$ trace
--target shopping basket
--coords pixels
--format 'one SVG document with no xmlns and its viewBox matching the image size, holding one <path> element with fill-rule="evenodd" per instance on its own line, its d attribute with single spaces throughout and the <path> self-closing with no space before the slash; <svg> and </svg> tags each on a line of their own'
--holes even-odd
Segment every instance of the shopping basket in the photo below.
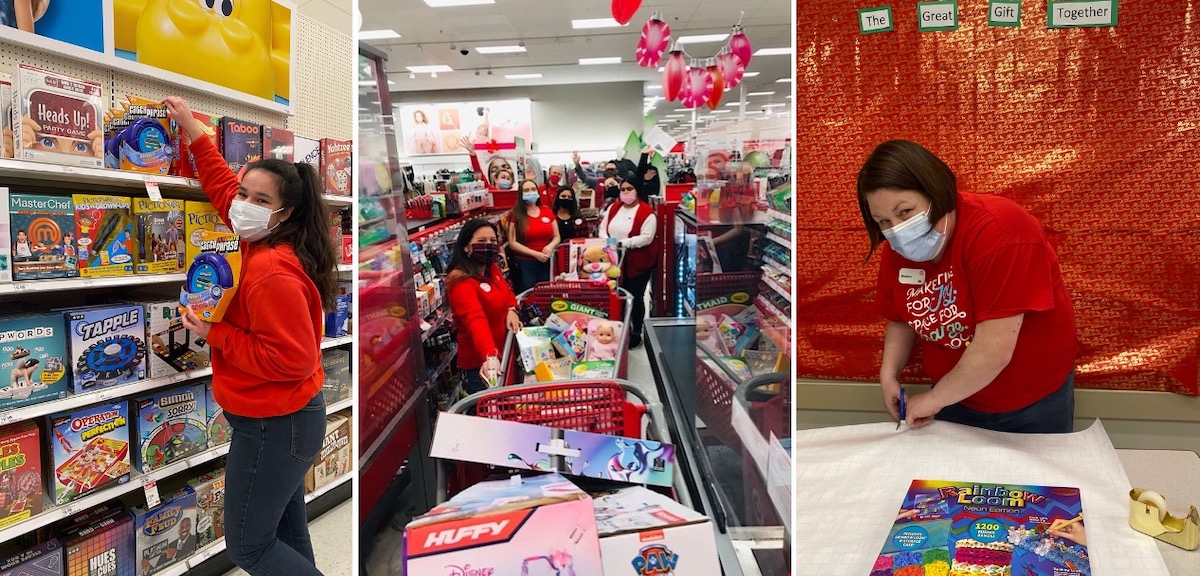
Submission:
<svg viewBox="0 0 1200 576">
<path fill-rule="evenodd" d="M 624 328 L 615 358 L 617 369 L 615 378 L 625 378 L 628 373 L 628 357 L 632 303 L 632 296 L 623 289 L 612 290 L 606 285 L 575 281 L 554 281 L 539 284 L 517 296 L 518 307 L 531 304 L 541 311 L 543 317 L 548 317 L 551 312 L 550 305 L 555 299 L 561 299 L 608 311 L 610 319 L 623 321 Z M 510 332 L 507 336 L 501 359 L 501 371 L 500 382 L 505 386 L 523 383 L 525 373 L 518 360 L 519 350 L 516 344 L 516 335 Z"/>
</svg>

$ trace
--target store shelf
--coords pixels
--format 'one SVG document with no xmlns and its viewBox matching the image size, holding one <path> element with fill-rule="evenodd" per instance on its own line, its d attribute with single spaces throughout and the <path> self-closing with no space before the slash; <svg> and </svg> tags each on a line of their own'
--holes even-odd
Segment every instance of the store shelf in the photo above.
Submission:
<svg viewBox="0 0 1200 576">
<path fill-rule="evenodd" d="M 96 168 L 66 166 L 11 159 L 0 159 L 0 178 L 6 179 L 41 180 L 58 184 L 69 183 L 124 187 L 144 190 L 147 181 L 157 182 L 160 188 L 200 190 L 199 180 L 172 176 L 145 174 L 137 172 Z"/>
<path fill-rule="evenodd" d="M 411 219 L 406 222 L 406 226 L 407 230 L 410 234 L 421 231 L 427 227 L 438 223 L 445 218 L 440 217 L 434 217 L 436 218 L 416 219 Z"/>
<path fill-rule="evenodd" d="M 172 283 L 182 285 L 186 280 L 186 274 L 160 274 L 156 275 L 144 274 L 115 277 L 89 278 L 75 278 L 55 280 L 47 280 L 25 281 L 0 284 L 0 294 L 21 294 L 25 293 L 65 291 L 92 288 L 117 287 L 148 284 L 165 284 Z"/>
<path fill-rule="evenodd" d="M 440 327 L 446 323 L 446 322 L 452 315 L 449 309 L 439 311 L 433 322 L 429 322 L 430 328 L 422 331 L 422 341 L 426 340 Z"/>
<path fill-rule="evenodd" d="M 328 484 L 313 492 L 305 495 L 305 502 L 310 503 L 339 487 L 352 480 L 355 473 L 351 472 L 333 480 Z"/>
<path fill-rule="evenodd" d="M 351 264 L 342 264 L 338 266 L 338 273 L 346 273 L 353 272 L 356 268 Z"/>
<path fill-rule="evenodd" d="M 792 223 L 792 219 L 790 215 L 784 213 L 774 209 L 768 208 L 766 212 L 768 218 L 774 219 L 781 220 L 785 222 Z"/>
<path fill-rule="evenodd" d="M 786 266 L 768 257 L 764 257 L 762 260 L 764 267 L 765 267 L 784 275 L 790 278 L 794 278 L 793 270 L 788 266 Z"/>
<path fill-rule="evenodd" d="M 756 303 L 760 309 L 776 319 L 785 326 L 790 326 L 790 317 L 782 312 L 780 309 L 761 296 L 756 299 Z M 759 325 L 763 324 L 761 321 Z"/>
<path fill-rule="evenodd" d="M 348 336 L 335 338 L 327 338 L 322 341 L 321 346 L 322 349 L 328 349 L 352 343 L 354 340 L 353 334 Z"/>
<path fill-rule="evenodd" d="M 226 443 L 217 447 L 196 455 L 188 459 L 189 465 L 192 466 L 197 466 L 227 455 L 231 444 Z"/>
<path fill-rule="evenodd" d="M 195 569 L 206 561 L 226 550 L 226 541 L 222 538 L 199 550 L 186 560 L 188 561 L 181 564 L 190 569 Z"/>
<path fill-rule="evenodd" d="M 324 197 L 327 203 L 331 204 L 340 205 L 349 205 L 353 203 L 353 196 L 345 196 L 325 194 Z"/>
<path fill-rule="evenodd" d="M 327 404 L 327 414 L 332 414 L 351 407 L 353 406 L 353 398 L 349 398 L 344 400 L 336 402 L 332 404 Z"/>
<path fill-rule="evenodd" d="M 375 217 L 371 219 L 360 221 L 357 226 L 360 228 L 373 225 L 378 223 L 385 222 L 386 216 Z"/>
<path fill-rule="evenodd" d="M 787 249 L 791 250 L 792 246 L 790 241 L 772 232 L 768 232 L 766 236 L 769 240 Z"/>
<path fill-rule="evenodd" d="M 790 301 L 792 297 L 791 298 L 790 290 L 785 289 L 784 287 L 774 280 L 765 274 L 761 277 L 761 281 L 773 290 L 773 291 L 782 296 Z"/>
<path fill-rule="evenodd" d="M 457 346 L 454 346 L 441 363 L 434 371 L 428 373 L 429 379 L 432 382 L 437 381 L 444 372 L 448 369 L 455 359 L 457 354 Z"/>
<path fill-rule="evenodd" d="M 60 400 L 49 401 L 15 409 L 0 413 L 0 425 L 32 419 L 89 405 L 131 396 L 195 379 L 206 377 L 212 374 L 211 367 L 198 370 L 176 374 L 168 377 L 152 379 L 125 385 L 113 387 L 77 395 L 72 395 Z"/>
</svg>

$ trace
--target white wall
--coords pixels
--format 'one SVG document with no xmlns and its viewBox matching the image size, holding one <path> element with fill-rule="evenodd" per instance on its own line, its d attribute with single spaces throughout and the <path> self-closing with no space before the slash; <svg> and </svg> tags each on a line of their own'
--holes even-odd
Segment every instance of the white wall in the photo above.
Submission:
<svg viewBox="0 0 1200 576">
<path fill-rule="evenodd" d="M 298 14 L 302 14 L 335 31 L 349 36 L 353 36 L 351 9 L 351 0 L 296 0 Z"/>
<path fill-rule="evenodd" d="M 538 145 L 538 158 L 543 166 L 569 163 L 571 151 L 579 151 L 584 161 L 597 162 L 611 159 L 617 149 L 623 147 L 631 131 L 642 131 L 643 87 L 641 81 L 607 84 L 541 86 L 528 86 L 500 89 L 482 89 L 427 92 L 394 92 L 391 96 L 393 105 L 527 98 L 531 100 L 533 142 Z M 467 155 L 463 154 L 401 159 L 414 165 L 417 174 L 429 174 L 444 167 L 457 170 L 469 167 Z"/>
</svg>

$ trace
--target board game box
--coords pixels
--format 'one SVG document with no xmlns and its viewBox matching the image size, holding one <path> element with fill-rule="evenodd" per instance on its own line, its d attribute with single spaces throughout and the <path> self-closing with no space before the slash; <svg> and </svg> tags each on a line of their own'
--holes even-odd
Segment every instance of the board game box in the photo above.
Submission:
<svg viewBox="0 0 1200 576">
<path fill-rule="evenodd" d="M 66 558 L 66 568 L 64 576 L 135 576 L 134 547 L 134 520 L 127 514 L 118 514 L 106 517 L 92 524 L 76 528 L 62 537 Z"/>
<path fill-rule="evenodd" d="M 195 491 L 197 507 L 197 525 L 196 530 L 198 539 L 197 547 L 202 548 L 215 541 L 224 537 L 224 508 L 225 486 L 225 469 L 220 469 L 189 481 L 189 486 Z"/>
<path fill-rule="evenodd" d="M 13 101 L 11 76 L 5 73 L 0 73 L 0 131 L 2 131 L 2 137 L 0 137 L 0 157 L 7 158 L 13 158 L 14 154 L 13 146 L 12 119 L 11 111 Z"/>
<path fill-rule="evenodd" d="M 128 115 L 133 120 L 117 137 L 117 143 L 120 170 L 166 175 L 170 174 L 176 163 L 178 142 L 177 130 L 174 123 L 170 118 L 165 105 L 157 101 L 128 95 L 129 104 Z"/>
<path fill-rule="evenodd" d="M 25 421 L 0 428 L 0 529 L 16 524 L 41 512 L 43 507 L 43 496 L 41 470 L 41 439 L 39 429 L 34 421 Z"/>
<path fill-rule="evenodd" d="M 350 398 L 352 390 L 352 382 L 350 372 L 350 354 L 348 350 L 333 349 L 324 351 L 322 361 L 325 377 L 323 388 L 324 399 L 327 404 L 335 403 Z"/>
<path fill-rule="evenodd" d="M 1091 576 L 1079 490 L 1074 488 L 914 480 L 906 494 L 897 518 L 871 571 L 871 576 L 904 576 L 913 574 L 1056 576 Z"/>
<path fill-rule="evenodd" d="M 12 239 L 9 214 L 9 188 L 0 187 L 0 284 L 12 282 Z"/>
<path fill-rule="evenodd" d="M 25 139 L 25 129 L 14 129 L 15 158 L 19 159 L 84 167 L 103 167 L 103 128 L 100 123 L 103 104 L 102 88 L 99 83 L 75 78 L 25 64 L 17 64 L 14 79 L 11 116 L 14 127 L 32 127 L 33 140 Z"/>
<path fill-rule="evenodd" d="M 197 233 L 199 244 L 199 253 L 189 265 L 184 284 L 180 291 L 179 304 L 188 308 L 199 318 L 210 323 L 219 322 L 230 305 L 236 292 L 241 275 L 242 257 L 240 250 L 240 237 L 236 234 L 201 230 Z"/>
<path fill-rule="evenodd" d="M 134 401 L 137 419 L 136 430 L 138 441 L 134 462 L 140 471 L 144 473 L 180 461 L 203 450 L 207 444 L 206 394 L 203 383 L 182 386 L 141 396 Z"/>
<path fill-rule="evenodd" d="M 199 121 L 204 133 L 210 138 L 220 151 L 220 117 L 193 111 L 193 117 Z M 182 149 L 176 164 L 176 173 L 180 176 L 191 178 L 199 178 L 194 156 L 189 148 L 181 144 Z"/>
<path fill-rule="evenodd" d="M 222 117 L 221 122 L 221 132 L 220 149 L 231 170 L 237 173 L 246 165 L 263 157 L 262 125 L 240 120 L 230 117 Z"/>
<path fill-rule="evenodd" d="M 63 318 L 59 313 L 0 316 L 0 379 L 0 411 L 66 397 L 69 384 L 65 362 L 67 358 L 67 338 L 64 332 Z"/>
<path fill-rule="evenodd" d="M 70 341 L 71 376 L 73 393 L 80 394 L 98 389 L 132 383 L 145 379 L 148 365 L 144 311 L 141 305 L 123 304 L 63 310 L 67 323 Z"/>
<path fill-rule="evenodd" d="M 334 414 L 327 417 L 327 431 L 320 451 L 312 466 L 306 475 L 305 482 L 307 492 L 312 492 L 323 487 L 338 478 L 350 472 L 352 464 L 351 441 L 351 420 L 340 414 Z"/>
<path fill-rule="evenodd" d="M 263 126 L 262 130 L 263 146 L 263 156 L 266 158 L 273 158 L 289 162 L 295 162 L 295 136 L 293 132 L 285 129 L 269 126 Z"/>
<path fill-rule="evenodd" d="M 186 237 L 185 269 L 200 253 L 204 230 L 227 233 L 233 232 L 221 218 L 215 207 L 210 203 L 190 200 L 185 202 L 186 225 L 184 230 Z"/>
<path fill-rule="evenodd" d="M 185 204 L 183 200 L 165 199 L 161 202 L 155 202 L 147 198 L 133 198 L 133 211 L 135 230 L 135 242 L 136 272 L 140 274 L 168 274 L 182 272 L 185 268 L 184 258 L 186 254 L 185 241 L 186 228 L 184 216 Z"/>
<path fill-rule="evenodd" d="M 178 300 L 155 299 L 141 302 L 146 311 L 147 325 L 146 338 L 151 350 L 148 378 L 158 378 L 209 367 L 211 363 L 210 350 L 206 341 L 184 327 Z"/>
<path fill-rule="evenodd" d="M 352 142 L 327 138 L 320 141 L 320 173 L 323 180 L 326 194 L 345 196 L 351 196 L 351 164 Z"/>
<path fill-rule="evenodd" d="M 6 558 L 0 556 L 0 576 L 63 576 L 64 551 L 60 542 L 54 537 L 14 556 Z"/>
<path fill-rule="evenodd" d="M 312 165 L 317 171 L 320 176 L 321 160 L 321 150 L 320 141 L 297 135 L 294 138 L 294 154 L 295 162 L 302 162 Z"/>
<path fill-rule="evenodd" d="M 132 204 L 131 198 L 116 196 L 75 194 L 73 198 L 75 213 L 75 235 L 80 277 L 120 276 L 134 273 L 133 255 Z"/>
<path fill-rule="evenodd" d="M 118 402 L 50 416 L 48 425 L 50 450 L 50 466 L 53 471 L 50 480 L 50 490 L 54 504 L 62 505 L 78 497 L 109 486 L 128 481 L 131 465 L 129 449 L 130 431 L 127 402 Z"/>
<path fill-rule="evenodd" d="M 163 498 L 163 503 L 152 509 L 134 509 L 136 542 L 135 555 L 139 563 L 137 576 L 149 576 L 189 557 L 198 549 L 196 492 L 189 487 L 185 487 L 180 491 Z"/>
<path fill-rule="evenodd" d="M 207 429 L 210 448 L 229 443 L 232 437 L 232 428 L 225 416 L 223 410 L 215 400 L 211 379 L 205 385 L 207 415 Z"/>
<path fill-rule="evenodd" d="M 71 197 L 46 196 L 22 194 L 9 194 L 10 238 L 14 281 L 36 280 L 77 277 L 79 273 L 74 241 L 75 229 L 74 206 Z"/>
</svg>

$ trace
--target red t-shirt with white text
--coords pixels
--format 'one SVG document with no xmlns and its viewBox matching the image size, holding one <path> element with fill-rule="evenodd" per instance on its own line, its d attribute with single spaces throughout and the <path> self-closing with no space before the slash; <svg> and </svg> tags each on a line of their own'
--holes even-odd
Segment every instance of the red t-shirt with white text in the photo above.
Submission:
<svg viewBox="0 0 1200 576">
<path fill-rule="evenodd" d="M 992 414 L 1022 409 L 1060 389 L 1074 365 L 1077 346 L 1072 302 L 1061 277 L 1057 256 L 1039 221 L 1013 201 L 995 195 L 959 193 L 955 227 L 939 263 L 917 263 L 906 260 L 884 243 L 878 284 L 877 301 L 881 314 L 890 321 L 906 323 L 916 331 L 926 374 L 936 382 L 946 375 L 957 363 L 972 340 L 978 322 L 1026 314 L 1011 361 L 990 384 L 961 403 L 965 407 Z"/>
</svg>

